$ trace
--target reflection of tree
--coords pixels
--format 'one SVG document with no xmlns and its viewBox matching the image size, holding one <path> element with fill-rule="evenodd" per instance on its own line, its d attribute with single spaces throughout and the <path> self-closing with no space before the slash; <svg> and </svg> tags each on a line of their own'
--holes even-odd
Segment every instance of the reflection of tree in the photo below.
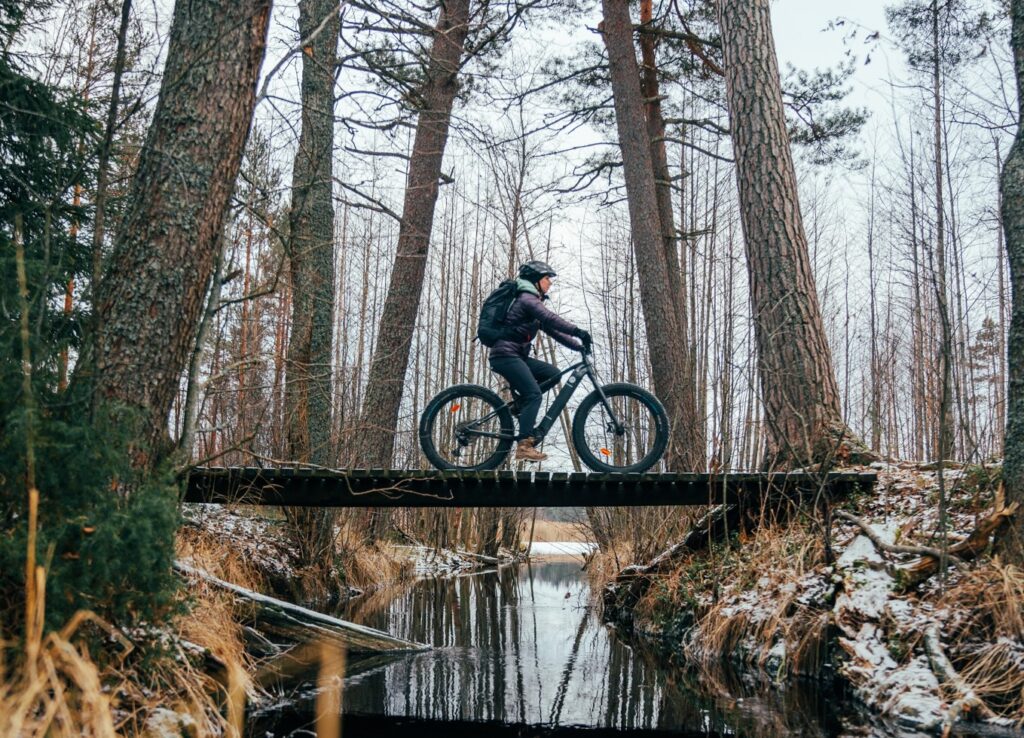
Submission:
<svg viewBox="0 0 1024 738">
<path fill-rule="evenodd" d="M 557 691 L 552 706 L 549 721 L 551 725 L 559 725 L 565 698 L 576 662 L 581 641 L 589 621 L 590 610 L 586 609 L 580 621 L 567 662 L 563 670 Z"/>
</svg>

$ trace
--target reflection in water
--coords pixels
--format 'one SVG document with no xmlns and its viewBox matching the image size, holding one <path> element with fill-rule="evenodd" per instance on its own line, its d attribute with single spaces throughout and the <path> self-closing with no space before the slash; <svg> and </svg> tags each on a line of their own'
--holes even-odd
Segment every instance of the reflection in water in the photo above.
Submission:
<svg viewBox="0 0 1024 738">
<path fill-rule="evenodd" d="M 426 580 L 405 589 L 388 602 L 355 603 L 343 617 L 435 646 L 435 650 L 362 667 L 354 660 L 345 679 L 344 706 L 345 713 L 449 721 L 480 721 L 536 725 L 655 730 L 681 730 L 700 735 L 829 735 L 836 730 L 818 719 L 823 710 L 814 697 L 798 705 L 769 704 L 756 698 L 739 698 L 738 685 L 714 685 L 724 697 L 701 696 L 682 682 L 678 674 L 639 649 L 633 649 L 618 640 L 589 607 L 589 592 L 576 560 L 512 568 L 457 578 Z M 772 700 L 801 699 L 795 692 Z"/>
<path fill-rule="evenodd" d="M 415 654 L 385 655 L 349 660 L 344 683 L 345 736 L 414 734 L 414 738 L 460 738 L 464 736 L 644 736 L 671 735 L 691 737 L 740 736 L 748 738 L 905 735 L 862 723 L 863 718 L 849 710 L 842 715 L 836 695 L 817 689 L 762 690 L 723 674 L 695 678 L 667 666 L 642 648 L 632 648 L 618 640 L 589 607 L 589 591 L 576 560 L 515 567 L 455 578 L 422 580 L 398 590 L 352 603 L 343 617 L 435 646 L 433 651 Z M 249 725 L 250 736 L 310 736 L 315 698 L 307 686 L 293 702 L 254 719 Z"/>
</svg>

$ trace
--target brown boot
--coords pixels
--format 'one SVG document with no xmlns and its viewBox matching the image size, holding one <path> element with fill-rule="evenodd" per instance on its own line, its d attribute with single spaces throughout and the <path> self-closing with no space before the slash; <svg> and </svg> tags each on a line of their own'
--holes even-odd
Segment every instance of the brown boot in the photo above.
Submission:
<svg viewBox="0 0 1024 738">
<path fill-rule="evenodd" d="M 533 438 L 527 438 L 522 440 L 518 443 L 514 457 L 516 461 L 529 461 L 538 462 L 546 460 L 548 456 L 535 447 Z"/>
</svg>

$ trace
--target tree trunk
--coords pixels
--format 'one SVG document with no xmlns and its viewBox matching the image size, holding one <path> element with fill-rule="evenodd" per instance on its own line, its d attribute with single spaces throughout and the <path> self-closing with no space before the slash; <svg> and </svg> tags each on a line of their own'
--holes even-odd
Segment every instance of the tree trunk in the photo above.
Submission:
<svg viewBox="0 0 1024 738">
<path fill-rule="evenodd" d="M 292 317 L 286 367 L 285 411 L 287 420 L 287 458 L 292 461 L 327 466 L 337 462 L 332 443 L 332 337 L 334 321 L 334 223 L 333 196 L 334 73 L 337 62 L 338 26 L 338 5 L 336 0 L 301 0 L 299 4 L 299 33 L 303 50 L 301 98 L 301 132 L 294 160 L 288 250 L 292 296 Z M 323 576 L 314 576 L 320 585 L 326 585 L 333 561 L 335 511 L 287 508 L 302 568 L 318 566 Z"/>
<path fill-rule="evenodd" d="M 411 157 L 395 262 L 382 315 L 367 384 L 358 443 L 359 452 L 353 464 L 369 467 L 387 467 L 391 464 L 404 383 L 422 290 L 443 159 L 454 101 L 459 86 L 457 77 L 468 30 L 470 0 L 450 0 L 441 6 L 424 82 L 417 100 L 420 107 Z"/>
<path fill-rule="evenodd" d="M 165 70 L 158 102 L 129 195 L 126 214 L 100 287 L 97 307 L 99 322 L 92 371 L 98 397 L 139 413 L 141 445 L 137 462 L 144 467 L 155 465 L 167 450 L 167 416 L 191 351 L 220 241 L 226 207 L 238 173 L 254 107 L 256 82 L 264 54 L 270 0 L 193 0 L 175 5 Z"/>
<path fill-rule="evenodd" d="M 648 133 L 640 84 L 640 74 L 635 55 L 628 4 L 620 0 L 603 0 L 602 34 L 608 55 L 620 149 L 622 154 L 632 237 L 638 270 L 640 290 L 655 390 L 669 412 L 673 432 L 666 462 L 671 469 L 685 470 L 704 465 L 704 448 L 688 448 L 689 435 L 682 380 L 686 375 L 684 335 L 678 324 L 678 311 L 665 251 L 651 152 L 651 139 Z"/>
<path fill-rule="evenodd" d="M 1003 478 L 1007 504 L 1024 501 L 1024 130 L 1019 125 L 1024 116 L 1024 0 L 1011 0 L 1011 41 L 1018 94 L 1018 127 L 1014 141 L 1004 165 L 1000 184 L 1002 224 L 1009 264 L 1012 294 L 1011 315 L 1007 353 L 1008 381 Z M 1005 557 L 1018 565 L 1024 565 L 1024 514 L 1018 513 L 1000 544 Z"/>
<path fill-rule="evenodd" d="M 805 464 L 828 459 L 842 441 L 841 456 L 862 448 L 842 419 L 840 399 L 819 306 L 798 199 L 797 183 L 786 126 L 768 0 L 719 0 L 718 11 L 725 65 L 727 91 L 759 359 L 759 372 L 768 429 L 767 462 Z"/>
<path fill-rule="evenodd" d="M 661 104 L 656 57 L 657 35 L 642 31 L 639 35 L 642 64 L 641 89 L 645 105 L 646 126 L 648 137 L 670 294 L 674 301 L 682 355 L 682 371 L 677 380 L 680 404 L 680 416 L 676 424 L 683 452 L 683 463 L 687 470 L 702 471 L 705 467 L 706 444 L 705 419 L 698 411 L 694 351 L 689 338 L 687 308 L 688 304 L 686 275 L 680 265 L 677 234 L 673 212 L 671 179 L 665 143 L 665 125 Z M 653 0 L 641 0 L 641 24 L 646 30 L 653 21 Z"/>
</svg>

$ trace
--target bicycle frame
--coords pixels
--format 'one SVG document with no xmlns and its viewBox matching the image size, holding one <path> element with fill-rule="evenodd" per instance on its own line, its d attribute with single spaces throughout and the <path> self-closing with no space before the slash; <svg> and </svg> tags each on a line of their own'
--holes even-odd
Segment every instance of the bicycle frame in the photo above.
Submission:
<svg viewBox="0 0 1024 738">
<path fill-rule="evenodd" d="M 551 386 L 544 390 L 542 394 L 554 387 L 564 376 L 569 375 L 567 380 L 540 421 L 536 424 L 533 436 L 537 444 L 546 436 L 584 377 L 589 378 L 600 396 L 603 405 L 615 425 L 616 433 L 621 434 L 625 432 L 625 428 L 615 415 L 611 406 L 603 392 L 599 378 L 591 362 L 589 353 L 584 353 L 581 361 L 565 369 L 551 382 Z M 475 430 L 473 426 L 486 422 L 496 416 L 500 410 L 495 410 L 480 418 L 462 426 L 460 431 L 466 435 L 501 439 L 516 440 L 516 436 Z M 512 403 L 508 402 L 501 408 L 510 408 Z"/>
</svg>

